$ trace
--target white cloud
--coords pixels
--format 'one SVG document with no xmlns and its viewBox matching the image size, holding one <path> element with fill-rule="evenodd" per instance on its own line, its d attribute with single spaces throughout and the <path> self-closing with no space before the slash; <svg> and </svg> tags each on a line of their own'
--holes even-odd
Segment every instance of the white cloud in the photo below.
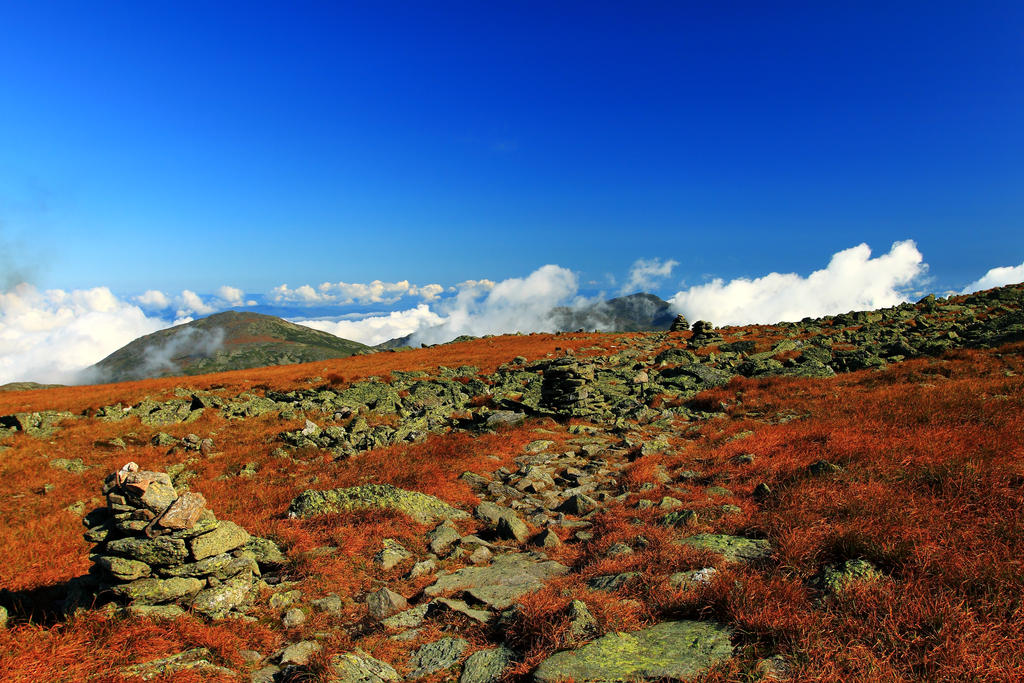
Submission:
<svg viewBox="0 0 1024 683">
<path fill-rule="evenodd" d="M 989 289 L 1006 285 L 1024 282 L 1024 262 L 1017 266 L 1012 266 L 996 267 L 991 269 L 982 277 L 966 286 L 961 292 L 965 294 Z"/>
<path fill-rule="evenodd" d="M 244 305 L 244 293 L 241 289 L 226 285 L 218 289 L 218 295 L 220 299 L 226 307 L 231 307 Z"/>
<path fill-rule="evenodd" d="M 28 284 L 22 284 L 7 292 L 0 293 L 0 383 L 16 381 L 33 381 L 55 383 L 72 383 L 78 380 L 80 371 L 105 357 L 130 341 L 168 326 L 164 321 L 146 316 L 142 309 L 119 299 L 104 287 L 68 292 L 61 290 L 40 291 Z"/>
<path fill-rule="evenodd" d="M 657 257 L 650 259 L 639 259 L 634 262 L 630 270 L 628 281 L 622 287 L 619 293 L 624 295 L 653 289 L 659 281 L 671 275 L 673 268 L 679 265 L 677 261 L 670 259 L 663 261 Z"/>
<path fill-rule="evenodd" d="M 444 318 L 430 310 L 427 304 L 421 304 L 412 309 L 392 312 L 385 315 L 370 316 L 356 320 L 293 320 L 299 324 L 330 333 L 342 338 L 360 342 L 371 346 L 396 338 L 411 334 L 422 328 L 439 325 L 444 322 Z"/>
<path fill-rule="evenodd" d="M 204 302 L 200 296 L 194 292 L 188 289 L 183 290 L 178 300 L 178 304 L 177 317 L 183 317 L 191 314 L 204 315 L 214 313 L 218 308 Z"/>
<path fill-rule="evenodd" d="M 459 284 L 455 296 L 437 302 L 435 311 L 423 303 L 415 308 L 353 321 L 309 320 L 300 323 L 349 339 L 373 345 L 393 338 L 413 334 L 412 344 L 445 342 L 459 336 L 552 330 L 551 311 L 555 306 L 578 303 L 574 299 L 579 286 L 574 272 L 556 265 L 545 265 L 524 278 L 511 278 L 497 283 L 489 280 L 467 281 Z"/>
<path fill-rule="evenodd" d="M 375 280 L 369 283 L 324 282 L 315 288 L 307 284 L 293 289 L 286 284 L 273 288 L 270 294 L 270 299 L 278 303 L 351 305 L 352 304 L 392 304 L 407 296 L 421 298 L 425 301 L 435 301 L 445 290 L 440 284 L 415 285 L 406 280 L 395 282 L 387 282 Z"/>
<path fill-rule="evenodd" d="M 141 295 L 134 298 L 144 308 L 152 310 L 159 310 L 167 308 L 171 306 L 171 300 L 162 292 L 158 290 L 148 290 Z"/>
<path fill-rule="evenodd" d="M 675 310 L 684 314 L 691 320 L 705 319 L 717 324 L 748 324 L 798 320 L 807 316 L 815 317 L 843 312 L 893 306 L 908 299 L 899 291 L 921 276 L 928 269 L 913 240 L 895 242 L 888 253 L 871 259 L 871 249 L 865 243 L 833 254 L 827 267 L 803 277 L 795 273 L 771 273 L 754 279 L 740 278 L 728 282 L 718 279 L 679 292 L 669 300 Z"/>
</svg>

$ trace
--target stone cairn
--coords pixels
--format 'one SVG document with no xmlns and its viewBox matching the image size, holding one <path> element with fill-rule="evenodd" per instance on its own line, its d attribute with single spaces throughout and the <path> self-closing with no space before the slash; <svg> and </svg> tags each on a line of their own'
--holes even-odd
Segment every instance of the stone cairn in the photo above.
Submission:
<svg viewBox="0 0 1024 683">
<path fill-rule="evenodd" d="M 97 545 L 90 556 L 94 563 L 90 572 L 96 581 L 96 598 L 130 604 L 134 613 L 174 616 L 188 608 L 212 618 L 221 618 L 243 606 L 260 574 L 257 556 L 246 547 L 252 539 L 245 530 L 230 521 L 218 521 L 200 493 L 186 492 L 178 495 L 166 473 L 139 470 L 134 462 L 106 478 L 103 488 L 108 504 L 89 513 L 83 522 L 89 529 L 84 539 Z"/>
<path fill-rule="evenodd" d="M 687 331 L 689 328 L 689 324 L 684 315 L 678 314 L 671 324 L 669 330 L 671 332 Z"/>
<path fill-rule="evenodd" d="M 601 393 L 589 386 L 595 378 L 593 365 L 581 365 L 574 357 L 568 356 L 553 361 L 544 369 L 542 385 L 540 406 L 559 414 L 574 417 L 583 417 L 602 412 L 603 404 Z"/>
<path fill-rule="evenodd" d="M 692 328 L 693 334 L 689 342 L 689 346 L 696 348 L 721 343 L 724 341 L 720 333 L 715 330 L 713 324 L 702 320 L 698 320 L 693 323 Z"/>
</svg>

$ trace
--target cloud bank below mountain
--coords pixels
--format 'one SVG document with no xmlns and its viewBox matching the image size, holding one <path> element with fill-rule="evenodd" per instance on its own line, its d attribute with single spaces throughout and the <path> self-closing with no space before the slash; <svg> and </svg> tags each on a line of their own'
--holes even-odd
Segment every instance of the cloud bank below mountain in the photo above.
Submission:
<svg viewBox="0 0 1024 683">
<path fill-rule="evenodd" d="M 581 294 L 578 275 L 566 267 L 548 263 L 522 278 L 468 280 L 448 287 L 400 282 L 338 283 L 290 288 L 282 284 L 263 298 L 227 284 L 208 296 L 187 289 L 174 296 L 152 288 L 137 296 L 119 297 L 105 287 L 70 291 L 37 289 L 23 282 L 0 294 L 0 383 L 29 380 L 52 383 L 77 383 L 91 379 L 80 372 L 138 337 L 214 312 L 257 305 L 260 300 L 285 307 L 291 321 L 370 345 L 410 335 L 410 344 L 446 342 L 458 336 L 553 330 L 557 326 L 551 310 L 558 306 L 580 309 L 604 298 L 604 293 L 588 298 Z M 895 242 L 887 252 L 875 257 L 866 243 L 836 252 L 825 266 L 806 275 L 774 272 L 754 277 L 712 280 L 677 291 L 669 300 L 672 307 L 692 320 L 705 319 L 718 325 L 766 323 L 890 306 L 917 297 L 928 267 L 913 240 Z M 625 288 L 649 289 L 670 277 L 677 264 L 673 259 L 655 258 L 634 261 Z M 995 267 L 964 288 L 964 293 L 1024 280 L 1023 265 Z M 376 313 L 345 313 L 344 306 L 397 304 L 407 297 L 420 299 L 414 306 Z M 339 310 L 337 315 L 309 314 L 313 305 Z"/>
</svg>

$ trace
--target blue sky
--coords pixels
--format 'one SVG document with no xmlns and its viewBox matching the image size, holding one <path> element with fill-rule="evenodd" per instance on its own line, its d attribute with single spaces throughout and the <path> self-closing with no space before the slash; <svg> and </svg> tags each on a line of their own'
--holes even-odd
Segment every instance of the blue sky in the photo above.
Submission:
<svg viewBox="0 0 1024 683">
<path fill-rule="evenodd" d="M 16 380 L 81 381 L 80 371 L 140 335 L 228 308 L 254 307 L 369 344 L 408 334 L 428 343 L 456 336 L 546 329 L 551 306 L 580 304 L 641 289 L 662 295 L 681 313 L 719 323 L 768 322 L 885 306 L 933 292 L 970 291 L 1024 279 L 1024 2 L 1000 2 L 331 3 L 11 1 L 0 4 L 0 382 Z"/>
<path fill-rule="evenodd" d="M 1018 2 L 786 3 L 409 3 L 232 3 L 8 2 L 0 10 L 0 215 L 10 263 L 42 287 L 81 288 L 103 285 L 126 295 L 149 289 L 211 291 L 225 283 L 256 293 L 284 283 L 395 281 L 452 284 L 471 278 L 502 280 L 551 262 L 572 269 L 586 282 L 622 278 L 635 258 L 677 259 L 671 284 L 821 268 L 833 253 L 864 241 L 881 253 L 897 240 L 915 239 L 938 288 L 957 288 L 995 266 L 1024 261 L 1024 30 L 1024 5 Z"/>
</svg>

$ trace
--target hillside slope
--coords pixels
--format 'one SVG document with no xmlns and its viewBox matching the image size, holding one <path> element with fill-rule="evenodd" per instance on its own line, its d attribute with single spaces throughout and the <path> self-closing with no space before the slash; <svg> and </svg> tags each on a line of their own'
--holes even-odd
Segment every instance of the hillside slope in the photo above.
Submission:
<svg viewBox="0 0 1024 683">
<path fill-rule="evenodd" d="M 227 311 L 141 337 L 98 362 L 92 369 L 98 381 L 113 382 L 183 374 L 191 375 L 276 365 L 294 364 L 347 356 L 371 350 L 367 346 L 275 317 L 256 313 Z"/>
<path fill-rule="evenodd" d="M 1024 511 L 1024 286 L 1016 287 L 793 323 L 673 332 L 508 335 L 411 350 L 192 377 L 0 393 L 0 625 L 0 680 L 224 681 L 565 680 L 1024 681 Z"/>
</svg>

